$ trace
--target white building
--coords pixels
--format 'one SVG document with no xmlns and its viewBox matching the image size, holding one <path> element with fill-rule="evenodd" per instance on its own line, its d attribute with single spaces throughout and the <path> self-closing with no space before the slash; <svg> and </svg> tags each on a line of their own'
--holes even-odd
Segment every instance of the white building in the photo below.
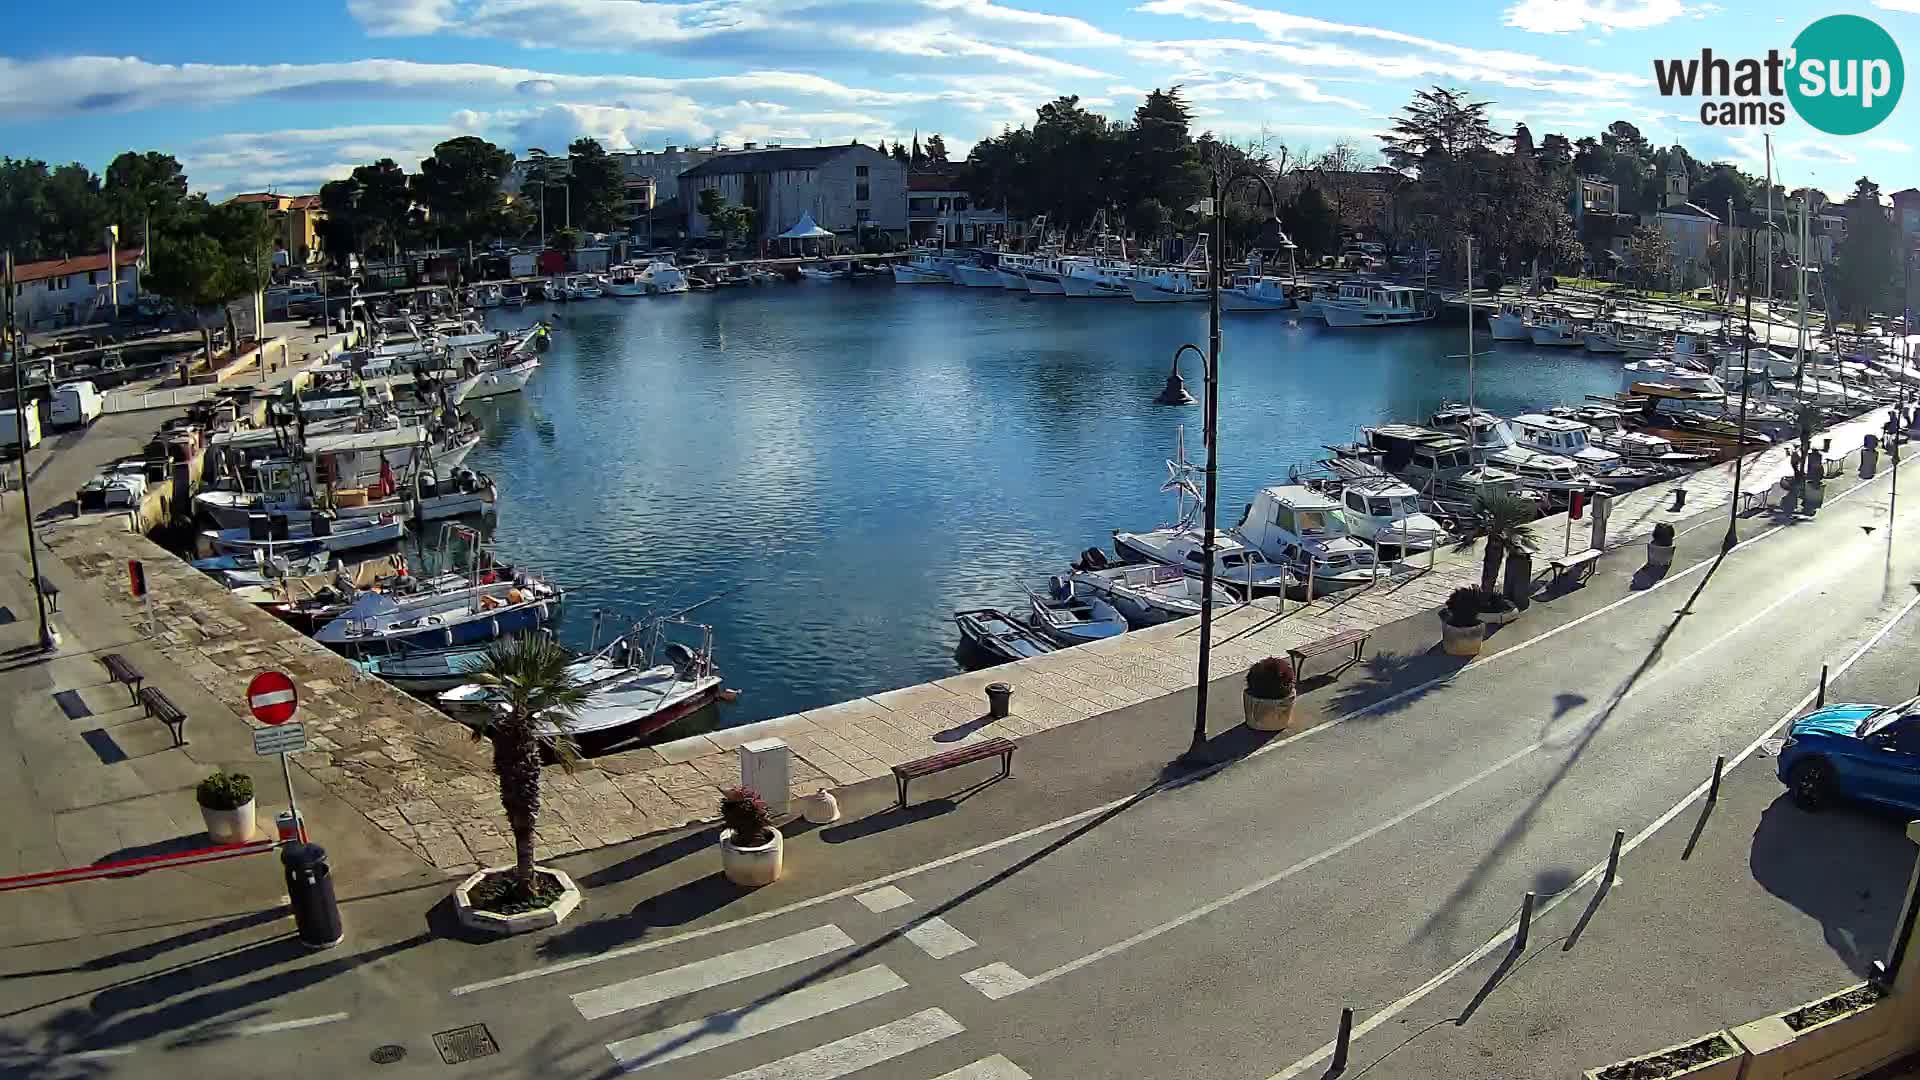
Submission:
<svg viewBox="0 0 1920 1080">
<path fill-rule="evenodd" d="M 947 245 L 967 245 L 1005 239 L 1009 219 L 1004 211 L 974 206 L 970 195 L 959 186 L 953 173 L 923 172 L 908 176 L 908 218 L 909 240 L 916 241 L 944 238 Z"/>
<path fill-rule="evenodd" d="M 84 324 L 112 316 L 113 289 L 107 252 L 78 257 L 21 264 L 15 266 L 15 301 L 18 320 L 29 330 Z M 143 250 L 134 248 L 118 250 L 118 299 L 122 310 L 130 310 L 139 292 L 139 281 Z"/>
<path fill-rule="evenodd" d="M 871 228 L 901 240 L 907 231 L 906 165 L 872 148 L 857 143 L 839 146 L 745 150 L 720 154 L 678 175 L 678 195 L 687 213 L 689 234 L 695 238 L 708 235 L 708 221 L 697 210 L 701 191 L 714 188 L 729 202 L 754 208 L 757 237 L 776 236 L 810 212 L 820 226 L 851 238 Z"/>
</svg>

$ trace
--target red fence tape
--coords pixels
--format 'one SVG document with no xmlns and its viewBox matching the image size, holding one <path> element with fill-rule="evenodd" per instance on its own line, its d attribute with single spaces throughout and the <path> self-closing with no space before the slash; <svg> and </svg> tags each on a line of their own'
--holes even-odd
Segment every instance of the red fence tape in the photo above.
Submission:
<svg viewBox="0 0 1920 1080">
<path fill-rule="evenodd" d="M 127 876 L 152 870 L 186 866 L 269 852 L 278 847 L 278 840 L 263 840 L 247 843 L 215 846 L 168 854 L 145 856 L 90 865 L 9 877 L 0 877 L 0 892 L 43 886 L 63 884 L 108 877 Z"/>
</svg>

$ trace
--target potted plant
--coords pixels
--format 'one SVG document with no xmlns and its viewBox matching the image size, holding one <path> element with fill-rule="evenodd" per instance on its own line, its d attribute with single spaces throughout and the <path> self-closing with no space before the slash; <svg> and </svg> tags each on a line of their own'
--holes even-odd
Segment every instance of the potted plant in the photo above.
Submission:
<svg viewBox="0 0 1920 1080">
<path fill-rule="evenodd" d="M 770 811 L 753 788 L 735 787 L 724 792 L 721 803 L 721 814 L 724 826 L 720 834 L 723 870 L 727 878 L 735 884 L 747 887 L 765 886 L 778 879 L 783 871 L 783 837 L 772 823 Z"/>
<path fill-rule="evenodd" d="M 1649 569 L 1664 571 L 1671 566 L 1675 551 L 1675 530 L 1671 523 L 1662 522 L 1655 525 L 1647 547 L 1646 564 Z"/>
<path fill-rule="evenodd" d="M 1453 591 L 1440 614 L 1443 634 L 1442 646 L 1445 652 L 1450 655 L 1469 657 L 1477 655 L 1484 640 L 1485 628 L 1480 619 L 1481 590 L 1470 585 Z"/>
<path fill-rule="evenodd" d="M 1246 727 L 1259 731 L 1282 731 L 1291 724 L 1296 696 L 1295 673 L 1288 658 L 1269 657 L 1254 664 L 1248 671 L 1243 699 Z"/>
<path fill-rule="evenodd" d="M 196 795 L 208 836 L 216 844 L 244 843 L 253 840 L 255 828 L 255 802 L 253 781 L 247 773 L 216 771 L 197 785 Z"/>
<path fill-rule="evenodd" d="M 1497 591 L 1482 593 L 1479 598 L 1479 617 L 1482 624 L 1490 626 L 1503 625 L 1513 621 L 1519 617 L 1520 611 L 1506 593 Z"/>
<path fill-rule="evenodd" d="M 1538 516 L 1539 508 L 1532 500 L 1501 492 L 1484 492 L 1476 497 L 1470 530 L 1456 546 L 1456 550 L 1469 550 L 1483 537 L 1484 543 L 1480 590 L 1488 595 L 1499 589 L 1501 565 L 1509 553 L 1529 553 L 1537 549 L 1537 540 L 1530 525 Z"/>
</svg>

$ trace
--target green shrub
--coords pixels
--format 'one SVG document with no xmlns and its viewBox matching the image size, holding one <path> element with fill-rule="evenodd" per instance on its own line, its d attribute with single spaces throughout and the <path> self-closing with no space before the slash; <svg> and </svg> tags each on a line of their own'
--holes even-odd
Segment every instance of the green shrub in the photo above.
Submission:
<svg viewBox="0 0 1920 1080">
<path fill-rule="evenodd" d="M 771 838 L 772 821 L 770 811 L 757 793 L 752 788 L 736 787 L 724 792 L 721 804 L 721 815 L 725 825 L 733 834 L 732 842 L 738 847 L 755 847 L 767 843 Z"/>
<path fill-rule="evenodd" d="M 1468 586 L 1455 589 L 1448 598 L 1442 617 L 1450 625 L 1457 627 L 1467 627 L 1477 625 L 1482 608 L 1483 593 L 1477 587 Z"/>
<path fill-rule="evenodd" d="M 196 795 L 199 805 L 206 809 L 224 811 L 235 810 L 253 800 L 255 792 L 252 778 L 246 773 L 217 771 L 198 784 Z"/>
<path fill-rule="evenodd" d="M 1288 658 L 1269 657 L 1254 664 L 1247 673 L 1246 692 L 1256 698 L 1271 700 L 1291 698 L 1295 693 L 1295 673 Z"/>
</svg>

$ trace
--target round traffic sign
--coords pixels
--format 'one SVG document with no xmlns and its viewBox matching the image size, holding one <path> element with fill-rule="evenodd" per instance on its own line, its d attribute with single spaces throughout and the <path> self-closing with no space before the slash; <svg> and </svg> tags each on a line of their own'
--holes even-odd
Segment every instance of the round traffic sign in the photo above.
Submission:
<svg viewBox="0 0 1920 1080">
<path fill-rule="evenodd" d="M 248 685 L 247 695 L 250 708 L 255 718 L 268 725 L 277 725 L 285 722 L 293 716 L 297 707 L 297 691 L 290 677 L 280 671 L 263 671 L 255 676 Z"/>
</svg>

